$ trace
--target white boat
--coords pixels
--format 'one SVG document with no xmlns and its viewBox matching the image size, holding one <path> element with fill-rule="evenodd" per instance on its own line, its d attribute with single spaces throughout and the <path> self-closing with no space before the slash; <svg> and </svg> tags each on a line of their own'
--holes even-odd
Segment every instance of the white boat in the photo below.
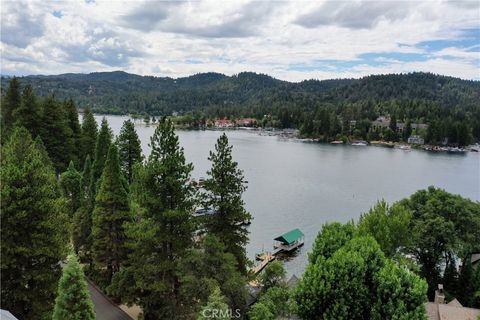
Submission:
<svg viewBox="0 0 480 320">
<path fill-rule="evenodd" d="M 407 145 L 398 145 L 397 148 L 401 150 L 409 151 L 411 150 L 411 146 Z"/>
<path fill-rule="evenodd" d="M 369 145 L 365 142 L 355 142 L 350 145 L 354 146 L 365 146 Z"/>
</svg>

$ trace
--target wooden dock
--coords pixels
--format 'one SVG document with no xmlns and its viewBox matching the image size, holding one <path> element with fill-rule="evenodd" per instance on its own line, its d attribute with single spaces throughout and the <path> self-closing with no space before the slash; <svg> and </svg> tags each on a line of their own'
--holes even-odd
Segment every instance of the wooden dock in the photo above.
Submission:
<svg viewBox="0 0 480 320">
<path fill-rule="evenodd" d="M 275 259 L 275 257 L 273 254 L 267 253 L 258 258 L 261 260 L 261 263 L 260 263 L 252 269 L 250 270 L 253 275 L 257 274 L 263 270 L 268 264 L 269 263 Z"/>
</svg>

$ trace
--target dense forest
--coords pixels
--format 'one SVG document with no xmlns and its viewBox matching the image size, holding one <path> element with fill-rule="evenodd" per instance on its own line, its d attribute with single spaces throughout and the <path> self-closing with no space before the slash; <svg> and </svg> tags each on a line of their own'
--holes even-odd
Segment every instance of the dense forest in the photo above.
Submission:
<svg viewBox="0 0 480 320">
<path fill-rule="evenodd" d="M 480 82 L 424 73 L 397 74 L 368 76 L 360 79 L 310 80 L 294 83 L 279 80 L 266 75 L 246 72 L 231 76 L 215 73 L 205 73 L 177 79 L 165 77 L 140 76 L 122 72 L 103 72 L 86 74 L 66 74 L 53 76 L 29 76 L 18 78 L 22 86 L 30 84 L 37 95 L 46 96 L 53 94 L 61 100 L 71 99 L 81 108 L 90 107 L 96 112 L 119 114 L 146 114 L 158 116 L 176 113 L 187 115 L 195 125 L 203 125 L 208 118 L 225 117 L 229 118 L 250 117 L 258 119 L 258 123 L 263 126 L 279 128 L 296 128 L 301 130 L 302 135 L 330 140 L 351 136 L 367 140 L 391 138 L 396 141 L 403 138 L 388 133 L 369 135 L 370 123 L 380 115 L 390 115 L 400 122 L 423 123 L 430 125 L 428 132 L 421 132 L 427 143 L 437 144 L 446 141 L 451 144 L 465 145 L 480 140 Z M 354 119 L 357 124 L 352 128 L 349 123 Z M 2 81 L 3 93 L 8 81 Z"/>
<path fill-rule="evenodd" d="M 273 262 L 257 275 L 251 274 L 245 248 L 249 233 L 247 221 L 253 219 L 241 198 L 246 188 L 242 170 L 232 156 L 232 148 L 225 133 L 220 136 L 208 159 L 211 164 L 202 188 L 197 188 L 191 177 L 193 164 L 187 162 L 173 124 L 167 117 L 161 117 L 150 140 L 151 154 L 143 155 L 133 121 L 126 120 L 118 136 L 114 136 L 105 117 L 99 127 L 90 109 L 86 108 L 81 124 L 74 101 L 37 97 L 29 84 L 22 88 L 17 80 L 13 78 L 2 97 L 0 186 L 1 196 L 1 306 L 20 319 L 96 319 L 85 276 L 92 280 L 115 302 L 140 306 L 143 320 L 170 319 L 241 319 L 264 320 L 295 316 L 306 319 L 426 319 L 424 304 L 440 282 L 444 284 L 447 300 L 457 299 L 465 306 L 480 307 L 480 267 L 471 265 L 471 254 L 480 251 L 480 203 L 431 187 L 391 205 L 381 201 L 354 223 L 329 223 L 319 227 L 320 231 L 311 249 L 306 270 L 295 286 L 288 286 L 282 262 Z M 213 214 L 201 217 L 192 215 L 197 206 L 213 208 Z M 248 291 L 253 287 L 257 288 L 258 296 L 247 304 Z"/>
</svg>

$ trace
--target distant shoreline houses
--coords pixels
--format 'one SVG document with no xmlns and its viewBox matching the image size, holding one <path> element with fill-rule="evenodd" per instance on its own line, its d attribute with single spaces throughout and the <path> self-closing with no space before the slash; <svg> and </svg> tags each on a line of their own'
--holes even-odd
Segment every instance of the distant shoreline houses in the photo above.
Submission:
<svg viewBox="0 0 480 320">
<path fill-rule="evenodd" d="M 222 119 L 216 119 L 208 120 L 207 122 L 207 126 L 209 126 L 219 128 L 223 128 L 242 127 L 251 127 L 257 124 L 257 120 L 253 118 L 241 118 L 233 120 L 232 120 L 224 118 Z"/>
<path fill-rule="evenodd" d="M 371 124 L 370 129 L 374 131 L 377 131 L 385 128 L 390 128 L 391 120 L 392 119 L 388 116 L 381 116 L 374 120 Z M 427 124 L 419 123 L 411 123 L 411 126 L 412 130 L 425 130 L 429 127 L 428 126 Z M 406 123 L 401 122 L 397 122 L 396 125 L 396 129 L 397 133 L 402 134 L 406 126 Z"/>
</svg>

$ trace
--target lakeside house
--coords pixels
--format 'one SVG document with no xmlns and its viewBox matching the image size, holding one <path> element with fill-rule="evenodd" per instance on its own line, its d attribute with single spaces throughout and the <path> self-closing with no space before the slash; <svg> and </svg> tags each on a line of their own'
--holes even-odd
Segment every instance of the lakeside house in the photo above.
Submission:
<svg viewBox="0 0 480 320">
<path fill-rule="evenodd" d="M 463 307 L 461 303 L 456 299 L 446 303 L 445 299 L 445 295 L 442 284 L 438 284 L 438 288 L 435 292 L 435 297 L 434 302 L 428 302 L 424 305 L 427 312 L 428 320 L 473 320 L 477 319 L 480 315 L 480 309 L 478 309 Z"/>
<path fill-rule="evenodd" d="M 239 118 L 241 119 L 237 119 L 235 122 L 237 126 L 251 126 L 255 124 L 256 123 L 256 119 L 252 118 Z"/>
<path fill-rule="evenodd" d="M 408 143 L 410 144 L 423 145 L 425 142 L 423 138 L 421 136 L 417 135 L 413 135 L 408 138 Z"/>
<path fill-rule="evenodd" d="M 215 119 L 213 123 L 214 126 L 220 128 L 229 128 L 234 126 L 234 122 L 232 120 L 226 119 Z"/>
<path fill-rule="evenodd" d="M 371 123 L 370 130 L 373 131 L 377 131 L 391 127 L 390 126 L 391 120 L 390 116 L 379 116 L 378 118 Z M 411 126 L 412 130 L 424 130 L 428 128 L 428 124 L 418 123 L 411 123 Z M 404 130 L 406 126 L 406 123 L 401 122 L 397 122 L 396 125 L 396 129 L 397 133 L 403 133 Z"/>
</svg>

